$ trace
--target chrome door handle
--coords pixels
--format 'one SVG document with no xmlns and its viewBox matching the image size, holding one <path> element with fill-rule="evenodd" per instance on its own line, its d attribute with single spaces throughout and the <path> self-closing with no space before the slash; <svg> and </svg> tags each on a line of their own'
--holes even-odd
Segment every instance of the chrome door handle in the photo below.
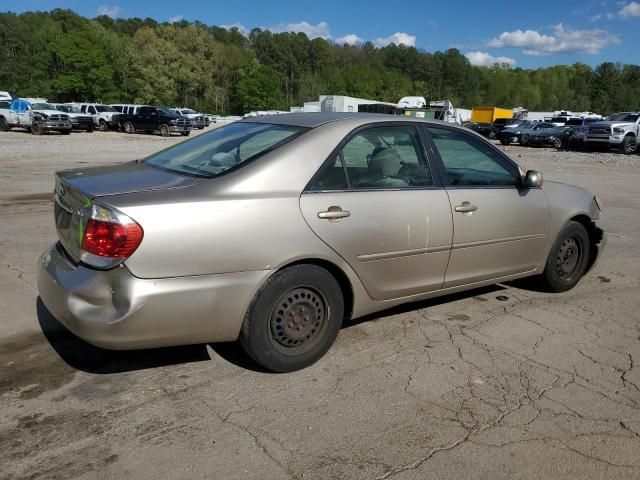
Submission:
<svg viewBox="0 0 640 480">
<path fill-rule="evenodd" d="M 464 201 L 461 205 L 455 207 L 455 211 L 457 212 L 464 213 L 470 213 L 475 211 L 478 209 L 477 206 L 473 205 L 469 202 L 468 201 Z"/>
<path fill-rule="evenodd" d="M 349 217 L 351 212 L 342 209 L 338 206 L 331 206 L 325 211 L 318 212 L 318 218 L 323 219 L 327 219 L 331 221 L 338 221 L 343 218 Z"/>
</svg>

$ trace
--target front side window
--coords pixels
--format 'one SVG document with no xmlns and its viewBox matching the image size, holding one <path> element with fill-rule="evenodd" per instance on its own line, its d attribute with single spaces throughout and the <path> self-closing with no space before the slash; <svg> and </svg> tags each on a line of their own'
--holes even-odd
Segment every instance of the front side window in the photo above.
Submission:
<svg viewBox="0 0 640 480">
<path fill-rule="evenodd" d="M 375 189 L 390 189 L 432 186 L 433 182 L 429 169 L 421 152 L 421 146 L 416 127 L 403 125 L 368 128 L 354 135 L 335 156 L 318 173 L 310 185 L 310 190 Z"/>
<path fill-rule="evenodd" d="M 504 158 L 490 146 L 466 133 L 442 128 L 428 127 L 429 132 L 443 162 L 450 185 L 457 186 L 516 186 L 520 183 L 518 169 Z"/>
<path fill-rule="evenodd" d="M 147 158 L 144 162 L 148 165 L 180 173 L 200 176 L 209 178 L 214 177 L 238 165 L 253 159 L 260 155 L 277 148 L 306 130 L 305 128 L 293 126 L 259 123 L 237 122 L 202 135 L 164 150 Z"/>
</svg>

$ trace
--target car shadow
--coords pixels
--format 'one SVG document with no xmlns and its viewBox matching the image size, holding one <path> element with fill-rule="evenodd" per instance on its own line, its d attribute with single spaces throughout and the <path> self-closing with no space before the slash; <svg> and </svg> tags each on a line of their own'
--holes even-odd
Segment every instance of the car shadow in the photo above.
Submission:
<svg viewBox="0 0 640 480">
<path fill-rule="evenodd" d="M 127 372 L 167 366 L 211 360 L 205 344 L 138 350 L 110 350 L 99 348 L 84 341 L 71 332 L 52 315 L 39 297 L 36 303 L 37 318 L 44 336 L 61 359 L 73 368 L 87 373 L 98 374 L 107 374 Z"/>
</svg>

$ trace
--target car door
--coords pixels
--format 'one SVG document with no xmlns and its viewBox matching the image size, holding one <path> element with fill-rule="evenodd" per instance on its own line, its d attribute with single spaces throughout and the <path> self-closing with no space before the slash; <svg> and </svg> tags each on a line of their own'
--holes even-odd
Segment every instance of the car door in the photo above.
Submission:
<svg viewBox="0 0 640 480">
<path fill-rule="evenodd" d="M 414 124 L 391 124 L 367 126 L 349 134 L 308 185 L 300 200 L 301 210 L 307 222 L 317 236 L 348 262 L 358 275 L 372 298 L 382 300 L 412 295 L 441 288 L 449 256 L 452 237 L 452 220 L 448 197 L 428 163 L 419 130 Z"/>
<path fill-rule="evenodd" d="M 454 231 L 451 256 L 445 277 L 445 287 L 452 287 L 531 271 L 537 268 L 542 258 L 549 232 L 550 220 L 550 209 L 547 196 L 541 188 L 524 188 L 521 171 L 514 162 L 492 145 L 462 130 L 438 126 L 428 126 L 427 128 L 452 207 Z"/>
</svg>

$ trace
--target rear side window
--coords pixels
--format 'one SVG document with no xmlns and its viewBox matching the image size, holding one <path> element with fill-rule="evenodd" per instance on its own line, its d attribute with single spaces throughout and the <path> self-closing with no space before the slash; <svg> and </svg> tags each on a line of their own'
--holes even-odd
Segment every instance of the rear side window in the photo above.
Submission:
<svg viewBox="0 0 640 480">
<path fill-rule="evenodd" d="M 428 166 L 421 152 L 421 145 L 416 127 L 410 126 L 387 126 L 367 129 L 355 134 L 331 160 L 325 164 L 312 181 L 309 189 L 314 191 L 325 190 L 362 189 L 391 189 L 432 186 L 433 182 Z"/>
<path fill-rule="evenodd" d="M 520 184 L 519 173 L 516 167 L 503 157 L 490 146 L 466 133 L 442 128 L 428 127 L 429 132 L 443 162 L 450 185 L 457 186 L 515 186 Z"/>
<path fill-rule="evenodd" d="M 211 178 L 259 156 L 280 146 L 306 131 L 306 128 L 291 126 L 261 123 L 237 122 L 215 130 L 169 148 L 151 156 L 145 160 L 145 164 L 174 172 Z"/>
</svg>

